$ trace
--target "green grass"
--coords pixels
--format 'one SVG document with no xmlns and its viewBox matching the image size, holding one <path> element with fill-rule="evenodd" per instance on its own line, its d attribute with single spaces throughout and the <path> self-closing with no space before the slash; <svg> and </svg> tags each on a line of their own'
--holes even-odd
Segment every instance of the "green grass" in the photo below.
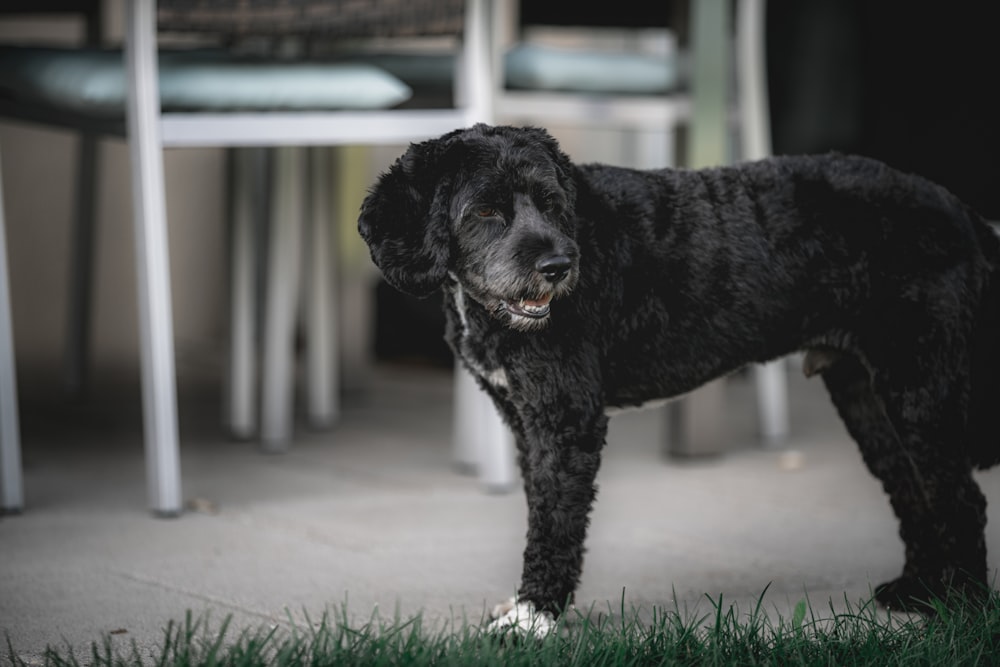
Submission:
<svg viewBox="0 0 1000 667">
<path fill-rule="evenodd" d="M 749 612 L 710 598 L 707 612 L 689 614 L 675 608 L 644 614 L 633 611 L 570 613 L 560 622 L 559 631 L 543 640 L 504 640 L 483 632 L 480 625 L 459 621 L 436 627 L 426 627 L 421 617 L 384 619 L 376 614 L 365 622 L 349 622 L 346 608 L 300 627 L 234 630 L 227 619 L 216 627 L 191 615 L 166 627 L 159 652 L 144 657 L 134 645 L 129 652 L 114 648 L 110 635 L 94 643 L 88 655 L 75 655 L 68 649 L 49 648 L 43 657 L 45 666 L 121 667 L 142 665 L 177 666 L 220 666 L 483 665 L 512 666 L 561 665 L 594 667 L 604 665 L 871 665 L 1000 665 L 1000 596 L 993 592 L 984 603 L 948 607 L 936 605 L 927 616 L 893 616 L 870 605 L 848 606 L 848 612 L 817 613 L 803 599 L 795 607 L 791 618 L 770 617 L 759 603 Z M 8 657 L 13 666 L 25 666 L 8 639 Z"/>
</svg>

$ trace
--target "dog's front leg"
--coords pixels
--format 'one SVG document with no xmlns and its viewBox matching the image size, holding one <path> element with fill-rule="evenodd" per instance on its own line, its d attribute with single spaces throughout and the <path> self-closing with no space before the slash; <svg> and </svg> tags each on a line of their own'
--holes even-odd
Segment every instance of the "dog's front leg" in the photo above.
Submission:
<svg viewBox="0 0 1000 667">
<path fill-rule="evenodd" d="M 529 426 L 517 440 L 528 508 L 527 545 L 524 552 L 522 579 L 516 598 L 494 610 L 493 630 L 512 628 L 539 636 L 547 634 L 553 627 L 555 617 L 569 604 L 580 579 L 589 514 L 596 494 L 595 479 L 600 463 L 600 451 L 606 436 L 607 420 L 603 413 L 588 419 L 580 415 L 568 416 L 564 405 L 543 414 L 523 414 L 520 422 Z M 554 415 L 559 415 L 557 428 L 537 428 L 538 423 L 552 423 Z M 581 429 L 580 425 L 589 423 L 591 427 Z"/>
</svg>

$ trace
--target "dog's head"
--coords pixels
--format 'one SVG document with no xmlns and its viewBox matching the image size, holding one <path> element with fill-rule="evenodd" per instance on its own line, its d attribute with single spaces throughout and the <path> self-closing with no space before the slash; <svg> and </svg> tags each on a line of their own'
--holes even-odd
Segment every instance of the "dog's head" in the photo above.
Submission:
<svg viewBox="0 0 1000 667">
<path fill-rule="evenodd" d="M 452 276 L 469 296 L 514 328 L 530 330 L 546 325 L 552 300 L 569 293 L 577 281 L 579 252 L 574 237 L 575 190 L 572 164 L 551 136 L 539 129 L 479 125 L 412 146 L 378 181 L 362 205 L 358 227 L 386 281 L 402 291 L 419 296 L 430 294 Z"/>
</svg>

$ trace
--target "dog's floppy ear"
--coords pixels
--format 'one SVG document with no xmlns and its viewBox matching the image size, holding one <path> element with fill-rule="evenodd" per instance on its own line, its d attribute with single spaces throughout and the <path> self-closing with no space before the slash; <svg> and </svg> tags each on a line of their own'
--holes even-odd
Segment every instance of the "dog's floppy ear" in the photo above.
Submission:
<svg viewBox="0 0 1000 667">
<path fill-rule="evenodd" d="M 413 145 L 380 178 L 363 202 L 358 222 L 359 232 L 368 245 L 373 260 L 389 283 L 401 291 L 420 297 L 429 295 L 443 283 L 447 275 L 450 252 L 449 212 L 452 170 L 448 169 L 449 157 L 456 143 L 451 134 L 440 138 Z"/>
<path fill-rule="evenodd" d="M 532 127 L 522 129 L 534 138 L 535 143 L 544 147 L 552 159 L 558 181 L 565 195 L 567 207 L 572 210 L 575 206 L 576 196 L 576 187 L 574 179 L 574 166 L 568 155 L 562 151 L 556 139 L 544 129 Z"/>
</svg>

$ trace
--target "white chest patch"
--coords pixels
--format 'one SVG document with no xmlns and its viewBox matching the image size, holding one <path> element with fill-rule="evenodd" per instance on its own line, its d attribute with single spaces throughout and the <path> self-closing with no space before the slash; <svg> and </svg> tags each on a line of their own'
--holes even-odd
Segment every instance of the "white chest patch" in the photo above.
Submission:
<svg viewBox="0 0 1000 667">
<path fill-rule="evenodd" d="M 507 389 L 509 386 L 507 375 L 504 369 L 501 367 L 485 373 L 484 378 L 487 382 L 495 387 Z"/>
<path fill-rule="evenodd" d="M 478 376 L 494 387 L 507 389 L 509 385 L 508 378 L 505 370 L 501 367 L 490 370 L 485 369 L 466 352 L 463 355 Z M 456 276 L 451 274 L 455 284 L 451 289 L 454 301 L 455 308 L 458 314 L 462 330 L 463 344 L 469 337 L 469 328 L 464 291 Z"/>
<path fill-rule="evenodd" d="M 462 326 L 462 333 L 464 338 L 468 333 L 468 321 L 467 317 L 464 290 L 453 272 L 451 276 L 454 281 L 454 286 L 452 290 L 455 306 L 457 312 Z"/>
</svg>

